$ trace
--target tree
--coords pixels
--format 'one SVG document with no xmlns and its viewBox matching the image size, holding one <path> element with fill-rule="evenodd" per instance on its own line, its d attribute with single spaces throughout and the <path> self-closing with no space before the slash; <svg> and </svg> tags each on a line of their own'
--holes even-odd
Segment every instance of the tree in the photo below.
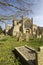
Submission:
<svg viewBox="0 0 43 65">
<path fill-rule="evenodd" d="M 5 11 L 9 10 L 9 11 L 12 11 L 14 13 L 15 12 L 15 14 L 12 15 L 12 14 L 10 16 L 8 15 L 8 16 L 7 15 L 2 15 L 2 17 L 0 18 L 2 21 L 3 19 L 7 19 L 7 20 L 12 18 L 12 19 L 19 16 L 22 16 L 23 15 L 23 16 L 29 15 L 30 12 L 32 12 L 31 6 L 33 5 L 33 3 L 31 3 L 31 0 L 27 0 L 27 1 L 26 0 L 2 0 L 2 1 L 0 1 L 0 4 L 1 6 L 0 6 L 1 9 Z M 19 6 L 18 6 L 19 5 Z M 15 11 L 16 11 L 16 12 Z"/>
<path fill-rule="evenodd" d="M 2 33 L 2 29 L 0 25 L 0 35 Z"/>
</svg>

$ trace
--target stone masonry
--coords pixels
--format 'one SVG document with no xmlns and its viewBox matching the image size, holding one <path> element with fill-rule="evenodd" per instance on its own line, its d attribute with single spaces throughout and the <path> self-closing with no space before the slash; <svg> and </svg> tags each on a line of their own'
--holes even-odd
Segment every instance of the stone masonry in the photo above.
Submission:
<svg viewBox="0 0 43 65">
<path fill-rule="evenodd" d="M 43 65 L 43 46 L 41 48 L 40 46 L 38 53 L 37 51 L 36 57 L 37 65 Z"/>
</svg>

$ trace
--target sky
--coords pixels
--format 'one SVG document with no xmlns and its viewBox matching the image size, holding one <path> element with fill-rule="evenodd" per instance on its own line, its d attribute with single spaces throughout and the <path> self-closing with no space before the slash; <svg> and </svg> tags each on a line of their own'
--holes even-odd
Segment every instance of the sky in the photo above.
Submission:
<svg viewBox="0 0 43 65">
<path fill-rule="evenodd" d="M 22 16 L 23 15 L 24 16 L 33 17 L 33 23 L 39 26 L 43 27 L 43 0 L 23 0 L 24 1 L 27 3 L 34 4 L 32 6 L 28 6 L 28 5 L 23 3 L 22 0 L 20 0 L 16 1 L 18 0 L 0 0 L 0 2 L 3 2 L 13 4 L 15 6 L 20 7 L 18 8 L 23 8 L 28 10 L 29 9 L 33 11 L 28 13 L 29 12 L 25 12 L 19 11 L 15 8 L 11 7 L 6 6 L 8 7 L 2 5 L 1 3 L 0 6 L 0 17 L 13 15 L 15 18 L 17 16 L 18 18 L 18 15 Z M 4 22 L 6 22 L 10 25 L 12 25 L 12 20 L 4 20 Z M 0 21 L 0 26 L 2 26 L 3 30 L 5 28 L 5 24 Z M 20 5 L 19 3 L 20 1 Z"/>
<path fill-rule="evenodd" d="M 39 0 L 39 3 L 38 1 L 37 5 L 34 6 L 34 10 L 33 19 L 35 20 L 33 20 L 35 24 L 37 24 L 39 26 L 43 26 L 43 0 Z"/>
</svg>

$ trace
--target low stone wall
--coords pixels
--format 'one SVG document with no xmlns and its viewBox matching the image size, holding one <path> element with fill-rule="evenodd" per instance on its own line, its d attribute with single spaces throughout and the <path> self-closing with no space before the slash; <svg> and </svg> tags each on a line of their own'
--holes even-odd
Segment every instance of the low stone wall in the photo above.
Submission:
<svg viewBox="0 0 43 65">
<path fill-rule="evenodd" d="M 36 51 L 36 65 L 43 65 L 43 46 L 39 48 L 38 51 L 37 53 Z"/>
</svg>

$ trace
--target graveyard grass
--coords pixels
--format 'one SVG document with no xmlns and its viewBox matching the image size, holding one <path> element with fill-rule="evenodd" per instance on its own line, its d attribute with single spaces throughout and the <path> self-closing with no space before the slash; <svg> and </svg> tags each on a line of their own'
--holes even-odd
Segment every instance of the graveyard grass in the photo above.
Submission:
<svg viewBox="0 0 43 65">
<path fill-rule="evenodd" d="M 24 42 L 26 41 L 21 42 L 17 41 L 17 38 L 12 36 L 2 36 L 2 38 L 0 40 L 0 65 L 23 65 L 19 62 L 19 58 L 17 59 L 16 60 L 15 56 L 12 51 L 13 51 L 15 47 L 27 45 L 30 47 L 30 46 L 36 48 L 36 49 L 41 46 L 43 45 L 43 43 L 40 39 L 36 39 L 32 40 L 34 39 L 29 40 L 29 42 Z"/>
</svg>

